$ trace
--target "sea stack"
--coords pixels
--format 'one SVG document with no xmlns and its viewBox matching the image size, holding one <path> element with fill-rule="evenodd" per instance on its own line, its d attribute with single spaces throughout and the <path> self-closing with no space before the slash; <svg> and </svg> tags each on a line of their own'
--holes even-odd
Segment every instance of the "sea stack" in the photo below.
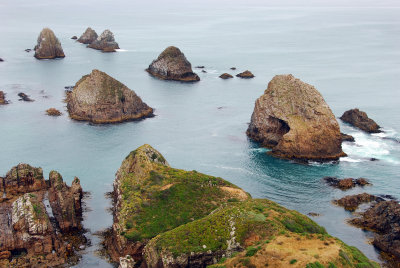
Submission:
<svg viewBox="0 0 400 268">
<path fill-rule="evenodd" d="M 346 156 L 341 147 L 341 137 L 339 125 L 332 112 L 320 93 L 313 86 L 303 82 L 292 75 L 277 75 L 270 82 L 267 89 L 261 97 L 256 100 L 255 106 L 247 132 L 247 135 L 252 139 L 262 144 L 262 146 L 272 149 L 271 154 L 278 157 L 289 159 L 322 161 L 337 160 L 339 157 Z"/>
<path fill-rule="evenodd" d="M 135 93 L 123 84 L 105 73 L 98 70 L 93 70 L 91 74 L 83 76 L 75 85 L 72 91 L 67 92 L 66 100 L 67 104 L 67 109 L 71 118 L 76 120 L 87 121 L 94 123 L 116 123 L 125 121 L 142 119 L 153 116 L 153 109 L 141 100 Z"/>
<path fill-rule="evenodd" d="M 90 44 L 95 41 L 98 37 L 97 33 L 91 28 L 89 26 L 86 30 L 80 37 L 77 41 L 84 44 Z"/>
<path fill-rule="evenodd" d="M 115 49 L 119 49 L 119 47 L 118 43 L 114 40 L 114 35 L 111 31 L 107 29 L 96 39 L 91 43 L 87 46 L 90 48 L 101 50 L 104 52 L 115 52 Z"/>
<path fill-rule="evenodd" d="M 192 71 L 191 63 L 187 60 L 184 54 L 176 47 L 170 46 L 163 51 L 156 60 L 151 63 L 146 71 L 150 74 L 161 79 L 168 80 L 173 80 L 185 82 L 193 82 L 201 80 L 198 75 Z"/>
<path fill-rule="evenodd" d="M 40 34 L 37 40 L 37 44 L 34 49 L 35 51 L 34 57 L 38 59 L 45 59 L 64 58 L 65 56 L 61 44 L 57 38 L 52 30 L 48 28 L 44 28 Z"/>
<path fill-rule="evenodd" d="M 340 117 L 341 120 L 349 124 L 366 132 L 371 133 L 379 133 L 381 132 L 380 127 L 375 121 L 369 118 L 365 112 L 359 110 L 359 109 L 355 108 L 347 111 Z"/>
</svg>

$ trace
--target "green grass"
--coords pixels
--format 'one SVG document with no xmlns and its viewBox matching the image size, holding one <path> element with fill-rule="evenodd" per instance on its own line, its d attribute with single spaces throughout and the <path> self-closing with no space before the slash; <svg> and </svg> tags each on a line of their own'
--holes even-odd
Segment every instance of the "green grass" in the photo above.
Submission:
<svg viewBox="0 0 400 268">
<path fill-rule="evenodd" d="M 294 264 L 298 261 L 296 259 L 292 259 L 292 261 L 291 259 L 289 263 L 292 264 Z"/>
<path fill-rule="evenodd" d="M 248 257 L 254 256 L 261 248 L 260 246 L 258 247 L 248 247 L 245 255 Z"/>
</svg>

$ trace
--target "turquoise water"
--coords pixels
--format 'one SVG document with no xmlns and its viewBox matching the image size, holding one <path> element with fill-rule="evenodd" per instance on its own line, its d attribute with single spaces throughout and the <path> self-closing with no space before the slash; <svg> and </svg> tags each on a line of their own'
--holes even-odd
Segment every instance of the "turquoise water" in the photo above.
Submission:
<svg viewBox="0 0 400 268">
<path fill-rule="evenodd" d="M 377 260 L 377 252 L 366 241 L 370 234 L 348 225 L 344 221 L 352 215 L 331 204 L 331 200 L 350 194 L 366 191 L 376 194 L 390 194 L 400 199 L 400 114 L 398 110 L 400 103 L 399 77 L 400 73 L 400 9 L 395 2 L 387 1 L 376 4 L 372 1 L 314 1 L 310 4 L 296 1 L 274 2 L 266 4 L 261 1 L 210 1 L 133 3 L 129 1 L 69 1 L 64 3 L 47 0 L 34 2 L 0 0 L 0 56 L 6 60 L 0 64 L 0 87 L 11 101 L 10 105 L 0 107 L 0 174 L 4 174 L 20 161 L 43 167 L 45 175 L 52 169 L 58 170 L 69 184 L 75 176 L 80 177 L 84 190 L 92 192 L 87 202 L 89 209 L 83 221 L 93 245 L 82 251 L 83 258 L 78 267 L 110 267 L 108 263 L 95 253 L 100 239 L 92 234 L 111 225 L 113 219 L 107 210 L 111 204 L 103 195 L 111 190 L 115 173 L 128 153 L 144 143 L 150 144 L 161 152 L 172 166 L 223 177 L 248 191 L 253 197 L 268 198 L 303 213 L 316 212 L 323 215 L 314 219 L 331 233 L 349 244 L 357 246 L 370 258 Z M 350 156 L 335 164 L 319 164 L 303 165 L 270 157 L 256 144 L 248 140 L 245 134 L 256 99 L 261 95 L 274 74 L 291 73 L 306 82 L 315 85 L 338 117 L 347 109 L 357 107 L 365 111 L 387 131 L 379 135 L 368 135 L 341 123 L 342 131 L 355 136 L 356 144 L 343 144 L 344 151 Z M 156 117 L 137 122 L 98 126 L 73 121 L 68 118 L 63 100 L 65 86 L 73 85 L 83 75 L 95 68 L 105 71 L 131 88 L 149 105 L 155 108 Z M 207 73 L 197 72 L 201 78 L 200 83 L 190 84 L 161 81 L 151 77 L 143 70 L 168 45 L 179 46 L 194 66 L 205 65 Z M 23 49 L 34 47 L 39 31 L 46 26 L 51 27 L 60 40 L 66 55 L 65 59 L 39 61 Z M 92 50 L 70 39 L 72 35 L 81 35 L 89 25 L 99 33 L 110 27 L 122 49 L 116 53 L 107 54 Z M 320 180 L 325 176 L 352 177 L 367 177 L 374 186 L 343 192 L 329 187 Z M 257 76 L 251 80 L 232 79 L 225 81 L 218 78 L 222 72 L 237 73 L 230 70 L 232 66 L 238 67 L 237 72 L 249 69 Z M 54 118 L 46 116 L 44 110 L 54 106 L 65 113 L 62 117 Z M 21 90 L 36 100 L 30 104 L 18 101 L 17 95 Z M 380 160 L 372 162 L 368 160 L 373 157 Z"/>
</svg>

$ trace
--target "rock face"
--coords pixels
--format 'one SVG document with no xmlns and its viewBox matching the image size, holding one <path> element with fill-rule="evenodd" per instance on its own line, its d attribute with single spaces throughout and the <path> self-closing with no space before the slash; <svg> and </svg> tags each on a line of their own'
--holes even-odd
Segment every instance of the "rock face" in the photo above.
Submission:
<svg viewBox="0 0 400 268">
<path fill-rule="evenodd" d="M 98 70 L 93 70 L 91 74 L 83 76 L 76 84 L 72 91 L 66 92 L 67 109 L 71 118 L 76 120 L 89 121 L 93 123 L 114 123 L 132 120 L 137 120 L 153 116 L 153 109 L 148 106 L 131 90 L 123 84 L 105 73 Z"/>
<path fill-rule="evenodd" d="M 78 245 L 72 241 L 85 241 L 81 229 L 81 203 L 82 195 L 77 194 L 81 189 L 79 180 L 75 179 L 71 187 L 66 186 L 61 177 L 57 177 L 57 185 L 44 180 L 42 169 L 25 164 L 21 164 L 11 169 L 4 178 L 0 178 L 0 191 L 4 194 L 0 201 L 0 242 L 0 267 L 51 267 L 77 261 L 77 257 L 74 252 Z M 74 219 L 75 225 L 68 225 L 72 228 L 61 228 Z M 74 196 L 71 198 L 59 198 L 59 196 Z M 46 202 L 50 203 L 52 211 L 46 206 Z M 58 211 L 62 211 L 63 215 L 59 217 Z M 58 198 L 47 198 L 52 195 Z M 51 217 L 55 215 L 55 220 Z M 56 172 L 52 170 L 51 174 Z"/>
<path fill-rule="evenodd" d="M 360 178 L 356 179 L 352 178 L 339 179 L 335 177 L 325 177 L 324 180 L 327 183 L 331 186 L 342 190 L 346 190 L 354 187 L 358 185 L 359 186 L 371 185 L 370 184 L 365 178 Z"/>
<path fill-rule="evenodd" d="M 243 72 L 236 75 L 238 77 L 247 79 L 255 77 L 250 71 L 247 70 Z"/>
<path fill-rule="evenodd" d="M 227 73 L 224 73 L 219 76 L 221 79 L 228 79 L 233 78 L 233 76 Z"/>
<path fill-rule="evenodd" d="M 114 40 L 114 35 L 111 31 L 107 29 L 96 39 L 88 45 L 89 48 L 98 49 L 96 50 L 101 50 L 104 52 L 115 52 L 115 49 L 119 49 L 119 47 L 118 43 Z"/>
<path fill-rule="evenodd" d="M 374 236 L 373 243 L 375 247 L 384 252 L 393 256 L 394 258 L 394 263 L 400 264 L 400 204 L 396 201 L 382 201 L 369 208 L 366 212 L 362 213 L 360 218 L 356 218 L 349 221 L 353 224 L 362 228 L 376 232 Z"/>
<path fill-rule="evenodd" d="M 44 28 L 40 34 L 37 41 L 37 44 L 34 49 L 35 51 L 34 57 L 38 59 L 46 59 L 63 58 L 65 57 L 61 44 L 57 38 L 52 30 L 48 28 Z"/>
<path fill-rule="evenodd" d="M 86 30 L 80 37 L 77 41 L 84 44 L 90 44 L 95 41 L 98 37 L 97 33 L 91 28 L 89 26 Z"/>
<path fill-rule="evenodd" d="M 368 117 L 366 113 L 356 108 L 357 109 L 352 109 L 345 112 L 340 118 L 343 121 L 366 132 L 371 133 L 379 133 L 381 132 L 380 127 L 376 122 Z"/>
<path fill-rule="evenodd" d="M 345 259 L 350 267 L 363 263 L 373 265 L 361 252 L 328 235 L 324 229 L 308 218 L 298 212 L 289 210 L 271 201 L 264 199 L 253 199 L 240 188 L 222 179 L 192 171 L 186 171 L 172 168 L 161 154 L 149 145 L 143 145 L 128 155 L 117 172 L 114 184 L 113 226 L 105 238 L 105 245 L 113 260 L 120 263 L 120 267 L 130 267 L 134 264 L 138 267 L 205 267 L 221 261 L 221 266 L 232 267 L 246 262 L 247 267 L 256 262 L 261 267 L 285 267 L 293 259 L 299 259 L 299 267 L 304 267 L 311 262 L 315 262 L 313 255 L 320 254 L 318 261 L 325 265 L 331 263 L 339 266 Z M 314 253 L 298 258 L 305 255 L 297 249 L 304 246 Z M 264 251 L 272 254 L 275 258 L 265 258 Z M 322 242 L 321 237 L 326 238 Z"/>
<path fill-rule="evenodd" d="M 170 46 L 163 51 L 156 60 L 153 61 L 146 70 L 148 73 L 156 77 L 166 80 L 173 80 L 185 82 L 193 82 L 201 80 L 198 75 L 192 71 L 191 63 L 187 60 L 184 54 L 176 47 Z"/>
<path fill-rule="evenodd" d="M 8 102 L 5 98 L 5 95 L 3 91 L 0 91 L 0 105 L 8 104 Z"/>
<path fill-rule="evenodd" d="M 62 114 L 60 111 L 55 108 L 50 108 L 46 110 L 46 114 L 50 116 L 61 116 Z"/>
<path fill-rule="evenodd" d="M 271 154 L 278 157 L 290 159 L 309 160 L 323 161 L 328 160 L 337 160 L 339 157 L 346 156 L 341 147 L 341 138 L 339 125 L 329 107 L 319 92 L 312 86 L 301 81 L 290 75 L 277 75 L 270 82 L 267 89 L 261 97 L 256 100 L 255 106 L 247 132 L 247 135 L 252 139 L 262 144 L 262 146 L 273 149 Z"/>
</svg>

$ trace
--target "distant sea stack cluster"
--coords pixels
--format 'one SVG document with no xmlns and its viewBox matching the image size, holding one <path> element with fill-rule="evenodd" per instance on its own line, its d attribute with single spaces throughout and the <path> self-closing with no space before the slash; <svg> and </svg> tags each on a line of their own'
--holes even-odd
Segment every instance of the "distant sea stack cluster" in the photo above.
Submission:
<svg viewBox="0 0 400 268">
<path fill-rule="evenodd" d="M 292 75 L 276 75 L 269 83 L 267 89 L 261 97 L 256 100 L 255 106 L 247 132 L 247 135 L 252 139 L 262 144 L 262 146 L 272 149 L 271 154 L 278 157 L 289 159 L 321 161 L 327 161 L 336 160 L 343 156 L 346 156 L 341 147 L 342 140 L 339 125 L 331 110 L 319 92 L 313 86 L 303 82 Z"/>
<path fill-rule="evenodd" d="M 34 49 L 35 51 L 34 57 L 38 59 L 46 59 L 63 58 L 66 56 L 65 55 L 60 42 L 52 30 L 48 28 L 44 28 L 41 32 L 37 40 L 37 44 Z"/>
<path fill-rule="evenodd" d="M 146 71 L 150 74 L 158 78 L 165 80 L 173 80 L 185 82 L 195 82 L 200 80 L 199 76 L 192 71 L 191 63 L 186 59 L 185 55 L 181 52 L 179 48 L 172 46 L 170 46 L 163 51 L 158 57 L 158 58 L 151 63 Z"/>
<path fill-rule="evenodd" d="M 146 104 L 141 99 L 136 93 L 120 82 L 105 73 L 98 70 L 93 70 L 90 74 L 83 76 L 75 85 L 71 91 L 67 91 L 66 96 L 67 108 L 69 115 L 72 119 L 83 121 L 88 121 L 94 123 L 115 123 L 133 120 L 137 120 L 153 116 L 153 109 Z"/>
<path fill-rule="evenodd" d="M 118 43 L 115 40 L 114 35 L 111 31 L 107 29 L 103 31 L 103 32 L 99 37 L 97 34 L 92 28 L 88 27 L 86 30 L 80 37 L 77 41 L 84 44 L 87 44 L 89 48 L 100 50 L 104 52 L 115 52 L 119 47 Z"/>
</svg>

